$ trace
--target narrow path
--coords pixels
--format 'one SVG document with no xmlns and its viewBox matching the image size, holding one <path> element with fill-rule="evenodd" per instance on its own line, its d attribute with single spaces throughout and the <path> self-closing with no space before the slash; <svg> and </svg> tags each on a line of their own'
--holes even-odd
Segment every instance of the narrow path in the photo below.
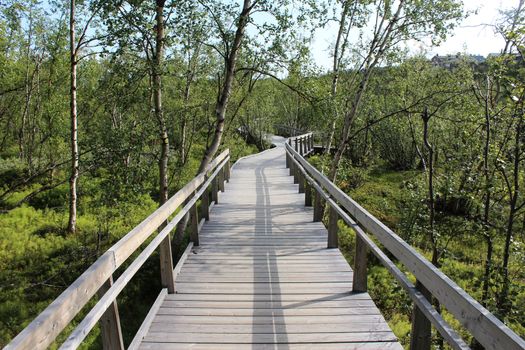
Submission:
<svg viewBox="0 0 525 350">
<path fill-rule="evenodd" d="M 381 314 L 367 293 L 351 294 L 352 271 L 338 249 L 326 249 L 327 232 L 322 224 L 312 222 L 313 210 L 304 206 L 304 194 L 300 194 L 285 166 L 283 140 L 275 139 L 276 148 L 239 161 L 233 169 L 231 178 L 200 234 L 200 247 L 196 247 L 185 262 L 176 280 L 176 294 L 166 296 L 141 344 L 141 349 L 396 349 L 402 349 Z"/>
</svg>

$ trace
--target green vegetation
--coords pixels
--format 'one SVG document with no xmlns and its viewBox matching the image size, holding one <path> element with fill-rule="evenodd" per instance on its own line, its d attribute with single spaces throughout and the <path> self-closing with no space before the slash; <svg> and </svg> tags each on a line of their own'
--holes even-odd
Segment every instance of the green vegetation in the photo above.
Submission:
<svg viewBox="0 0 525 350">
<path fill-rule="evenodd" d="M 452 278 L 519 334 L 525 335 L 525 201 L 525 128 L 524 3 L 502 14 L 498 29 L 506 43 L 501 53 L 477 64 L 464 54 L 444 63 L 406 52 L 404 43 L 419 41 L 439 44 L 464 17 L 461 0 L 409 1 L 239 1 L 219 0 L 185 1 L 110 1 L 106 0 L 62 1 L 9 0 L 0 2 L 0 346 L 5 345 L 109 247 L 204 168 L 217 153 L 229 147 L 233 160 L 269 147 L 264 135 L 277 125 L 313 132 L 328 154 L 312 157 L 312 162 L 355 199 Z M 126 343 L 130 340 L 160 288 L 158 256 L 154 254 L 118 299 Z M 387 272 L 375 262 L 370 266 L 370 291 L 404 345 L 409 340 L 411 303 Z M 309 49 L 315 29 L 333 23 L 330 69 L 317 68 Z M 353 255 L 353 232 L 342 226 L 341 249 L 350 262 Z M 188 241 L 183 228 L 174 233 L 174 251 L 180 253 Z M 99 328 L 90 333 L 83 348 L 100 348 Z M 442 315 L 470 339 L 444 309 Z M 71 324 L 54 346 L 64 340 Z"/>
</svg>

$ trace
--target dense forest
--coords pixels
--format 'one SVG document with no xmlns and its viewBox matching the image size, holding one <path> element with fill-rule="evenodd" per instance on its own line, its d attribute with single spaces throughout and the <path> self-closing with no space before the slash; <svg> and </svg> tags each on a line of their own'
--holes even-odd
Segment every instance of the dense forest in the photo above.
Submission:
<svg viewBox="0 0 525 350">
<path fill-rule="evenodd" d="M 415 1 L 354 0 L 311 1 L 307 0 L 77 1 L 0 0 L 0 345 L 5 345 L 102 253 L 197 174 L 221 150 L 230 148 L 233 160 L 271 147 L 265 135 L 278 133 L 277 125 L 315 133 L 316 143 L 325 148 L 309 160 L 375 216 L 384 222 L 523 338 L 525 334 L 525 154 L 525 12 L 523 0 L 516 1 L 516 7 L 502 11 L 496 29 L 506 42 L 499 53 L 479 62 L 467 53 L 431 60 L 424 52 L 415 54 L 408 48 L 416 41 L 438 46 L 467 15 L 460 0 Z M 125 340 L 129 342 L 160 289 L 158 256 L 153 256 L 119 298 Z M 369 266 L 370 293 L 404 345 L 409 344 L 411 301 L 378 263 Z M 333 28 L 329 69 L 317 66 L 309 46 L 316 30 L 330 24 Z M 351 261 L 354 232 L 341 224 L 340 248 Z M 182 224 L 173 234 L 173 250 L 180 255 L 188 239 Z M 85 348 L 100 348 L 98 328 L 87 338 Z M 442 309 L 443 315 L 469 340 L 467 333 Z M 436 336 L 435 347 L 443 347 Z"/>
</svg>

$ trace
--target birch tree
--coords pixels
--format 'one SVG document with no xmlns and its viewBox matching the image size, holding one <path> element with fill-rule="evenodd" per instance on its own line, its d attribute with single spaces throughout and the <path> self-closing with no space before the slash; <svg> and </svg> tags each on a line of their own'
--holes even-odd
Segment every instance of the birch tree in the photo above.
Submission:
<svg viewBox="0 0 525 350">
<path fill-rule="evenodd" d="M 343 125 L 335 155 L 330 170 L 330 179 L 335 180 L 339 164 L 348 144 L 353 124 L 360 111 L 361 104 L 366 92 L 367 86 L 375 68 L 382 63 L 391 55 L 395 53 L 401 43 L 413 40 L 422 40 L 428 38 L 433 42 L 437 42 L 444 37 L 462 15 L 461 4 L 458 0 L 438 0 L 430 3 L 411 0 L 388 1 L 380 0 L 375 0 L 365 6 L 366 19 L 370 24 L 361 29 L 355 28 L 358 41 L 351 44 L 355 47 L 354 54 L 357 64 L 352 67 L 352 73 L 345 81 L 338 84 L 344 85 L 347 96 L 342 102 L 342 121 Z M 347 27 L 347 32 L 353 29 Z"/>
</svg>

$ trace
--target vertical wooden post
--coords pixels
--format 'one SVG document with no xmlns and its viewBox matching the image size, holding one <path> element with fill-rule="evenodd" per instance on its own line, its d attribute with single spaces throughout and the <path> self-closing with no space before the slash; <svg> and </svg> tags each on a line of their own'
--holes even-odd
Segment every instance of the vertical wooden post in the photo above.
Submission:
<svg viewBox="0 0 525 350">
<path fill-rule="evenodd" d="M 298 147 L 298 138 L 295 138 L 294 140 L 295 146 L 294 148 L 296 152 L 299 152 Z"/>
<path fill-rule="evenodd" d="M 219 189 L 222 193 L 223 192 L 225 191 L 224 182 L 225 179 L 224 168 L 221 168 L 221 169 L 218 174 L 218 181 Z"/>
<path fill-rule="evenodd" d="M 108 308 L 101 317 L 99 322 L 101 327 L 102 346 L 104 350 L 112 350 L 110 349 L 125 350 L 123 341 L 119 315 L 117 301 L 115 300 Z M 110 289 L 113 284 L 113 279 L 111 275 L 108 280 L 102 285 L 98 292 L 99 297 L 101 297 Z"/>
<path fill-rule="evenodd" d="M 209 221 L 209 214 L 210 196 L 210 192 L 208 188 L 206 188 L 201 198 L 201 216 L 207 221 Z"/>
<path fill-rule="evenodd" d="M 295 163 L 293 167 L 294 169 L 293 175 L 294 177 L 294 184 L 298 184 L 299 182 L 299 175 L 300 171 L 298 165 L 296 164 Z"/>
<path fill-rule="evenodd" d="M 225 165 L 225 178 L 228 183 L 229 183 L 230 178 L 231 174 L 231 171 L 230 160 L 228 160 Z"/>
<path fill-rule="evenodd" d="M 367 292 L 367 254 L 368 250 L 366 245 L 364 241 L 360 237 L 356 232 L 355 262 L 353 277 L 353 284 L 352 284 L 354 292 Z"/>
<path fill-rule="evenodd" d="M 306 141 L 304 137 L 301 137 L 300 142 L 300 153 L 303 157 L 306 154 L 305 149 L 305 144 L 306 146 L 305 141 Z"/>
<path fill-rule="evenodd" d="M 314 139 L 313 132 L 310 137 L 310 150 L 312 150 L 313 152 L 314 148 Z"/>
<path fill-rule="evenodd" d="M 199 234 L 198 230 L 199 222 L 197 206 L 197 203 L 195 203 L 190 210 L 191 219 L 190 236 L 190 241 L 194 243 L 194 246 L 199 246 Z"/>
<path fill-rule="evenodd" d="M 327 248 L 337 248 L 338 246 L 338 224 L 337 224 L 339 217 L 337 211 L 331 206 L 330 205 L 329 214 L 328 233 Z"/>
<path fill-rule="evenodd" d="M 290 156 L 287 150 L 286 153 L 286 168 L 289 169 L 290 167 Z"/>
<path fill-rule="evenodd" d="M 298 189 L 299 193 L 304 193 L 305 191 L 305 187 L 304 185 L 306 180 L 303 173 L 298 168 L 298 185 L 299 183 Z"/>
<path fill-rule="evenodd" d="M 321 194 L 316 190 L 315 192 L 314 209 L 314 216 L 313 220 L 314 222 L 318 222 L 322 221 L 323 215 L 323 206 Z"/>
<path fill-rule="evenodd" d="M 412 315 L 412 324 L 410 344 L 410 349 L 415 350 L 431 350 L 431 323 L 419 309 L 416 305 L 414 305 Z M 429 301 L 431 301 L 431 294 L 418 280 L 416 283 L 416 287 L 425 297 Z"/>
<path fill-rule="evenodd" d="M 294 173 L 294 169 L 295 165 L 293 161 L 293 158 L 290 154 L 289 174 L 291 177 Z"/>
<path fill-rule="evenodd" d="M 310 207 L 312 206 L 312 187 L 306 178 L 305 179 L 305 206 Z"/>
<path fill-rule="evenodd" d="M 212 181 L 212 201 L 216 204 L 218 204 L 218 177 L 216 176 Z"/>
<path fill-rule="evenodd" d="M 303 151 L 304 149 L 304 153 L 303 156 L 307 156 L 306 155 L 308 152 L 308 146 L 309 142 L 308 140 L 308 136 L 305 136 L 303 140 L 304 144 Z"/>
<path fill-rule="evenodd" d="M 173 260 L 171 246 L 171 237 L 169 233 L 159 246 L 160 253 L 161 275 L 161 281 L 162 287 L 167 288 L 169 294 L 175 293 L 175 284 L 173 274 Z"/>
</svg>

